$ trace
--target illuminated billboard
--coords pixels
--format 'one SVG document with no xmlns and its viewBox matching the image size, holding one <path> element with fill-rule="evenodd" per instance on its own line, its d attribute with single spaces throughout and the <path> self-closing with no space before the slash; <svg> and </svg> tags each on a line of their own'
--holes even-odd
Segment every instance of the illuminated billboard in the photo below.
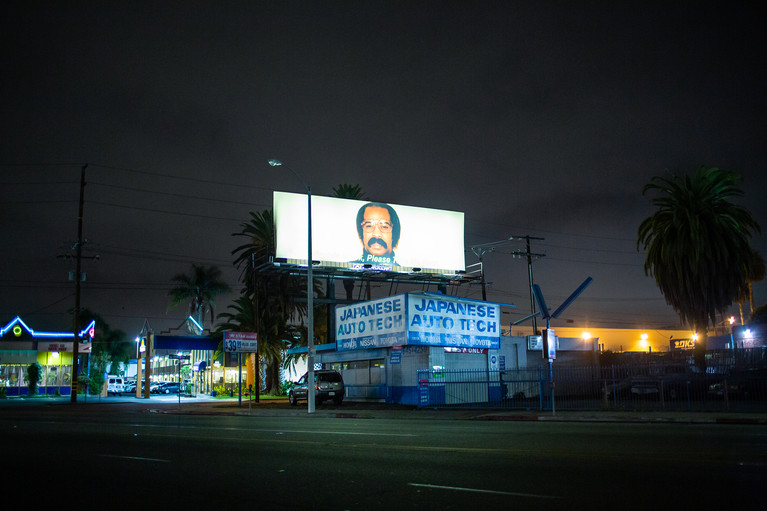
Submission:
<svg viewBox="0 0 767 511">
<path fill-rule="evenodd" d="M 407 293 L 370 301 L 336 307 L 336 341 L 338 350 L 350 350 L 379 348 L 406 345 L 444 346 L 454 348 L 473 348 L 498 349 L 500 341 L 500 304 L 439 295 L 412 293 Z"/>
<path fill-rule="evenodd" d="M 465 270 L 464 247 L 464 213 L 458 212 L 312 195 L 312 257 L 320 266 L 401 271 L 412 271 L 415 267 L 426 273 L 454 274 Z M 307 252 L 308 203 L 306 195 L 274 191 L 274 219 L 276 235 L 276 257 L 285 259 L 294 264 L 306 264 Z"/>
</svg>

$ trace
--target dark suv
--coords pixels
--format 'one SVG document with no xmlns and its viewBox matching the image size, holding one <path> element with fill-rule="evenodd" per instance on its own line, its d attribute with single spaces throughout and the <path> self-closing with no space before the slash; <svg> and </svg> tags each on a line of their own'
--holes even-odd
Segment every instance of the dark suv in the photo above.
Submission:
<svg viewBox="0 0 767 511">
<path fill-rule="evenodd" d="M 316 370 L 314 373 L 314 380 L 315 404 L 321 404 L 324 400 L 331 399 L 338 405 L 342 403 L 344 396 L 344 383 L 340 373 L 333 370 Z M 291 405 L 296 405 L 299 400 L 307 400 L 307 388 L 308 373 L 306 373 L 295 383 L 289 392 L 289 401 Z"/>
</svg>

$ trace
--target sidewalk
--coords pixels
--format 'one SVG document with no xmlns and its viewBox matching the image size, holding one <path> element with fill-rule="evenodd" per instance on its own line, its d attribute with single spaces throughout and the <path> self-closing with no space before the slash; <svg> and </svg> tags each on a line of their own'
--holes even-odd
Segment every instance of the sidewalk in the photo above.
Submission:
<svg viewBox="0 0 767 511">
<path fill-rule="evenodd" d="M 129 407 L 140 413 L 156 413 L 190 415 L 269 416 L 320 418 L 344 418 L 394 420 L 454 420 L 552 422 L 605 422 L 683 424 L 730 424 L 767 425 L 767 411 L 743 412 L 711 411 L 703 412 L 653 411 L 555 411 L 482 409 L 460 408 L 419 408 L 411 406 L 348 400 L 341 405 L 327 404 L 316 406 L 313 414 L 308 413 L 307 405 L 304 401 L 297 406 L 291 406 L 286 399 L 263 399 L 258 403 L 243 398 L 240 405 L 238 398 L 218 399 L 205 395 L 189 397 L 174 395 L 152 395 L 149 400 L 132 396 L 109 397 L 85 396 L 80 395 L 75 406 L 100 407 L 106 412 L 113 406 Z M 72 405 L 68 396 L 60 397 L 12 398 L 0 399 L 0 408 L 7 407 L 61 406 Z"/>
<path fill-rule="evenodd" d="M 557 422 L 624 422 L 692 424 L 703 423 L 767 425 L 767 410 L 763 413 L 714 412 L 632 411 L 558 411 L 554 413 L 550 411 L 506 410 L 455 408 L 436 409 L 372 402 L 346 401 L 340 406 L 325 404 L 315 407 L 314 414 L 309 414 L 306 403 L 302 402 L 297 406 L 290 406 L 286 400 L 263 400 L 259 403 L 243 400 L 241 407 L 235 399 L 225 400 L 209 400 L 197 402 L 185 402 L 178 408 L 169 407 L 156 410 L 161 413 L 253 416 L 277 416 L 372 419 L 454 420 L 517 421 Z"/>
</svg>

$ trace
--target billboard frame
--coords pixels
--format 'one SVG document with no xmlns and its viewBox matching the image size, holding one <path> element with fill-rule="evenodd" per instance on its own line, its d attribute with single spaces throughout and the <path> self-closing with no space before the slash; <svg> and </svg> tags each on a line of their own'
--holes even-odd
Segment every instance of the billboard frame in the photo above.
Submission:
<svg viewBox="0 0 767 511">
<path fill-rule="evenodd" d="M 312 222 L 313 268 L 337 268 L 355 272 L 368 270 L 389 272 L 452 275 L 466 271 L 465 250 L 465 213 L 458 211 L 313 195 L 311 215 L 316 222 Z M 298 266 L 306 266 L 305 241 L 307 230 L 305 195 L 290 192 L 274 191 L 273 200 L 275 235 L 275 254 L 288 263 Z M 360 221 L 364 209 L 365 219 L 381 219 L 362 224 L 384 224 L 388 231 L 369 230 L 364 233 L 359 225 L 355 228 L 355 220 Z M 436 224 L 445 225 L 438 250 L 432 245 L 433 229 Z"/>
</svg>

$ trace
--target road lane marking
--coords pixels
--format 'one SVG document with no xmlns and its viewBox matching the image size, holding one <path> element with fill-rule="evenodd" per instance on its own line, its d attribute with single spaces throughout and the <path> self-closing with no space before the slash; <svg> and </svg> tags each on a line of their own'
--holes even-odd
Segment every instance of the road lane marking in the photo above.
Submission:
<svg viewBox="0 0 767 511">
<path fill-rule="evenodd" d="M 147 461 L 163 463 L 170 463 L 170 460 L 162 459 L 150 458 L 130 456 L 112 455 L 100 455 L 100 457 L 124 459 L 143 461 Z"/>
<path fill-rule="evenodd" d="M 303 430 L 258 430 L 261 432 L 268 432 L 273 431 L 277 434 L 280 435 L 288 433 L 313 434 L 324 435 L 339 435 L 378 436 L 409 437 L 416 437 L 416 434 L 406 433 L 391 433 L 369 432 L 339 431 L 325 431 Z"/>
<path fill-rule="evenodd" d="M 409 486 L 433 489 L 439 489 L 452 491 L 456 491 L 480 493 L 501 495 L 510 496 L 514 496 L 534 498 L 545 499 L 561 499 L 562 497 L 557 496 L 533 494 L 516 492 L 511 492 L 492 490 L 449 486 L 415 483 L 408 483 Z"/>
</svg>

